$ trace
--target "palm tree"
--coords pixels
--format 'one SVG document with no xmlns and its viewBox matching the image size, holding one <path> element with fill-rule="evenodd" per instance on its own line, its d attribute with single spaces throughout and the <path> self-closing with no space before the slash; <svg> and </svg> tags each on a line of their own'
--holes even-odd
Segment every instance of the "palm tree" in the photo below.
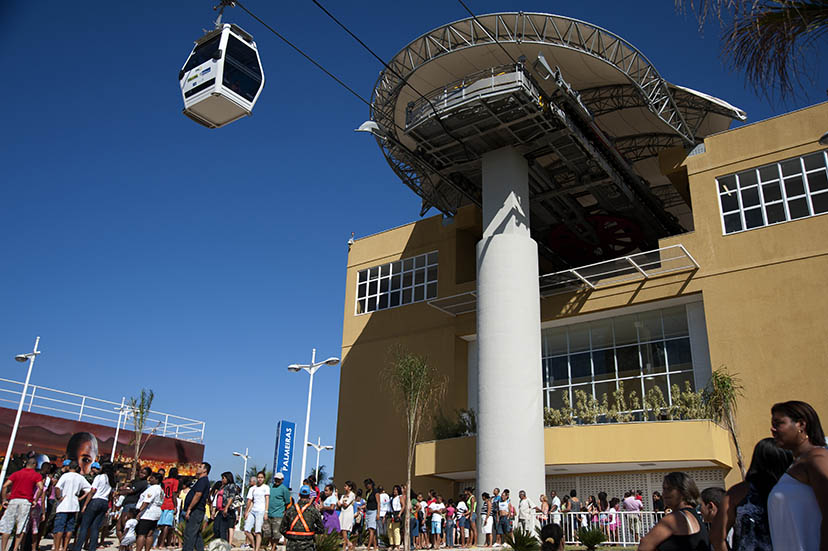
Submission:
<svg viewBox="0 0 828 551">
<path fill-rule="evenodd" d="M 743 479 L 746 475 L 741 448 L 737 436 L 735 417 L 738 399 L 743 396 L 743 387 L 739 378 L 734 374 L 730 374 L 724 366 L 719 369 L 714 370 L 705 392 L 705 399 L 710 417 L 716 422 L 725 426 L 729 432 L 736 451 L 738 465 Z"/>
<path fill-rule="evenodd" d="M 773 91 L 777 91 L 782 95 L 795 93 L 794 85 L 814 72 L 804 63 L 804 51 L 815 46 L 816 41 L 823 37 L 828 29 L 828 0 L 699 0 L 697 6 L 695 0 L 675 0 L 676 8 L 683 11 L 688 5 L 695 10 L 701 28 L 708 17 L 716 17 L 725 29 L 722 41 L 722 54 L 729 58 L 732 66 L 745 72 L 747 82 L 763 95 L 770 96 Z"/>
<path fill-rule="evenodd" d="M 311 469 L 308 476 L 314 476 L 317 484 L 321 486 L 322 482 L 328 477 L 328 473 L 326 471 L 326 465 L 320 465 L 317 472 L 316 468 Z"/>
<path fill-rule="evenodd" d="M 245 481 L 245 487 L 251 478 L 255 478 L 260 471 L 264 471 L 265 475 L 265 479 L 264 484 L 270 484 L 272 478 L 273 472 L 265 466 L 261 467 L 254 464 L 248 465 Z M 242 477 L 238 474 L 234 475 L 236 484 L 240 486 L 242 485 Z"/>
</svg>

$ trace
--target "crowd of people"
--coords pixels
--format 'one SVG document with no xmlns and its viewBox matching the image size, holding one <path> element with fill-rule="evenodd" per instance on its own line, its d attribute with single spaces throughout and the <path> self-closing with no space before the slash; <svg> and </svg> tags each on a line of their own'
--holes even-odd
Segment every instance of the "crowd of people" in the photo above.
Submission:
<svg viewBox="0 0 828 551">
<path fill-rule="evenodd" d="M 312 551 L 315 533 L 341 535 L 342 551 L 353 551 L 357 545 L 373 551 L 385 546 L 395 551 L 406 536 L 414 549 L 498 547 L 506 544 L 510 533 L 519 528 L 533 535 L 539 527 L 544 551 L 558 550 L 568 528 L 598 528 L 614 541 L 620 529 L 632 535 L 642 551 L 761 551 L 780 550 L 825 551 L 828 547 L 828 453 L 825 436 L 816 412 L 808 403 L 793 401 L 773 405 L 771 436 L 756 443 L 745 480 L 728 489 L 708 487 L 701 493 L 691 476 L 680 471 L 665 475 L 661 491 L 652 494 L 652 508 L 665 514 L 651 529 L 641 523 L 644 501 L 641 490 L 627 491 L 621 499 L 602 492 L 583 501 L 574 490 L 560 497 L 553 491 L 533 501 L 521 488 L 514 499 L 509 489 L 481 493 L 479 501 L 473 488 L 465 488 L 459 495 L 445 496 L 431 489 L 425 494 L 395 484 L 389 491 L 368 477 L 360 487 L 351 480 L 338 487 L 331 483 L 319 487 L 313 477 L 304 480 L 296 502 L 278 472 L 269 485 L 265 471 L 250 479 L 250 485 L 244 497 L 231 472 L 224 472 L 212 486 L 209 479 L 210 463 L 199 464 L 194 478 L 179 476 L 176 470 L 154 472 L 149 467 L 140 468 L 135 479 L 118 484 L 113 464 L 82 457 L 90 465 L 86 474 L 77 460 L 66 460 L 59 466 L 30 457 L 25 467 L 11 474 L 2 486 L 3 515 L 0 519 L 1 551 L 9 551 L 9 540 L 14 536 L 13 551 L 19 551 L 24 534 L 31 534 L 31 551 L 39 551 L 41 535 L 52 533 L 54 551 L 94 551 L 113 528 L 122 551 L 149 551 L 154 547 L 204 551 L 203 531 L 211 520 L 214 536 L 232 543 L 237 522 L 243 527 L 247 547 L 254 551 L 269 546 L 272 551 L 287 538 L 288 551 Z M 175 527 L 183 521 L 181 538 Z M 410 517 L 405 516 L 410 501 Z"/>
<path fill-rule="evenodd" d="M 11 474 L 2 486 L 3 515 L 0 521 L 3 551 L 9 551 L 9 540 L 14 536 L 12 551 L 20 551 L 25 535 L 31 536 L 31 551 L 39 551 L 42 537 L 50 533 L 53 540 L 52 551 L 95 551 L 99 545 L 104 545 L 105 537 L 114 530 L 122 551 L 149 551 L 152 547 L 171 548 L 181 545 L 175 526 L 178 521 L 199 516 L 203 518 L 209 496 L 208 474 L 211 467 L 206 463 L 199 465 L 196 479 L 180 479 L 174 467 L 167 476 L 163 471 L 154 472 L 147 467 L 139 469 L 135 479 L 118 485 L 114 464 L 90 460 L 86 475 L 78 460 L 64 460 L 60 466 L 47 461 L 38 466 L 36 457 L 29 457 L 23 468 Z M 199 546 L 201 523 L 199 518 L 185 530 L 184 549 L 188 547 L 187 535 L 191 535 L 190 550 Z"/>
</svg>

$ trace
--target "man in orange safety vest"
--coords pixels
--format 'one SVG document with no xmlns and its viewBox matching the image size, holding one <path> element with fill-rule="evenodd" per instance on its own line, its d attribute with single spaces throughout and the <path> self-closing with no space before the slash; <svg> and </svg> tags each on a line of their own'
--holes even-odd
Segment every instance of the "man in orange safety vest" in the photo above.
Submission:
<svg viewBox="0 0 828 551">
<path fill-rule="evenodd" d="M 310 500 L 311 489 L 304 484 L 299 491 L 299 500 L 286 508 L 279 531 L 286 537 L 286 551 L 315 551 L 315 535 L 323 533 L 324 529 L 322 518 L 320 513 Z"/>
</svg>

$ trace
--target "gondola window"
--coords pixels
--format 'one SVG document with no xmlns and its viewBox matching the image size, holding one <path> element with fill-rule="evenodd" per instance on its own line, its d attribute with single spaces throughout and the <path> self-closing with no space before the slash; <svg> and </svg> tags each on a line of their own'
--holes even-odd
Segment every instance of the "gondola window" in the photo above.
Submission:
<svg viewBox="0 0 828 551">
<path fill-rule="evenodd" d="M 224 86 L 248 100 L 252 102 L 262 84 L 262 78 L 256 53 L 253 49 L 245 45 L 235 37 L 229 36 L 227 44 L 227 52 L 225 58 L 223 81 Z"/>
</svg>

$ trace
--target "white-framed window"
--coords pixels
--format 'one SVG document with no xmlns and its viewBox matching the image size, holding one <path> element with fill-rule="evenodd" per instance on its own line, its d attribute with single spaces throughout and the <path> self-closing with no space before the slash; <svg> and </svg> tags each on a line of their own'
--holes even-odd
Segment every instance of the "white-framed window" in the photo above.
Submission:
<svg viewBox="0 0 828 551">
<path fill-rule="evenodd" d="M 828 164 L 828 151 L 822 151 L 716 178 L 724 235 L 822 214 L 828 213 L 828 174 L 825 169 Z"/>
<path fill-rule="evenodd" d="M 613 393 L 618 389 L 619 383 L 623 383 L 626 404 L 629 412 L 640 413 L 644 395 L 654 386 L 660 389 L 668 405 L 672 404 L 671 389 L 674 384 L 685 391 L 685 381 L 689 381 L 691 388 L 696 390 L 687 309 L 685 304 L 580 323 L 542 329 L 544 407 L 563 408 L 563 394 L 568 393 L 571 404 L 575 405 L 575 392 L 581 389 L 601 402 L 606 393 L 610 407 L 614 405 Z M 631 391 L 635 391 L 640 405 L 637 409 L 631 409 Z"/>
<path fill-rule="evenodd" d="M 437 297 L 438 261 L 438 253 L 435 251 L 358 271 L 355 313 L 357 315 L 395 307 L 435 298 Z"/>
</svg>

